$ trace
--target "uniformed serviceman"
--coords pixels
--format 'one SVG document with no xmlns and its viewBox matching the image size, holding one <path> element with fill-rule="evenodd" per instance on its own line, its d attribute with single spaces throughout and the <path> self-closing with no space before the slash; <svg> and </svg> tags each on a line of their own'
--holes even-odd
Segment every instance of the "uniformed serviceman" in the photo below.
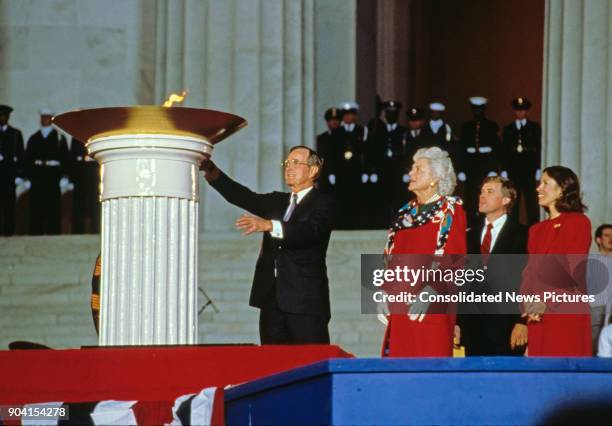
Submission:
<svg viewBox="0 0 612 426">
<path fill-rule="evenodd" d="M 388 228 L 395 201 L 396 187 L 401 181 L 401 175 L 398 175 L 398 165 L 402 159 L 402 142 L 406 128 L 398 123 L 399 115 L 402 105 L 399 101 L 389 100 L 381 103 L 382 118 L 375 117 L 368 123 L 367 155 L 366 162 L 369 167 L 369 196 L 372 201 L 371 206 L 372 210 L 370 228 Z"/>
<path fill-rule="evenodd" d="M 9 105 L 0 105 L 0 233 L 5 236 L 13 235 L 15 231 L 16 203 L 16 186 L 22 178 L 23 174 L 23 162 L 24 150 L 23 137 L 21 131 L 13 127 L 8 124 L 10 115 L 13 110 Z"/>
<path fill-rule="evenodd" d="M 342 119 L 338 134 L 341 156 L 341 162 L 338 168 L 338 174 L 336 178 L 340 204 L 341 208 L 344 213 L 338 227 L 344 229 L 358 229 L 364 226 L 364 222 L 367 215 L 367 205 L 360 195 L 369 182 L 370 178 L 364 162 L 365 146 L 368 134 L 367 129 L 357 123 L 357 114 L 359 107 L 356 102 L 346 102 L 341 105 L 342 113 Z"/>
<path fill-rule="evenodd" d="M 53 113 L 47 108 L 40 110 L 40 118 L 41 128 L 29 138 L 25 154 L 29 180 L 31 181 L 30 213 L 30 235 L 53 234 L 59 234 L 61 229 L 61 200 L 60 181 L 66 173 L 65 168 L 68 154 L 66 140 L 52 125 Z"/>
<path fill-rule="evenodd" d="M 69 171 L 70 181 L 74 184 L 73 195 L 72 224 L 72 233 L 76 234 L 89 233 L 99 233 L 100 225 L 100 205 L 99 196 L 100 176 L 99 163 L 88 155 L 87 150 L 83 143 L 73 138 L 71 144 L 69 151 Z"/>
<path fill-rule="evenodd" d="M 539 210 L 536 189 L 540 176 L 541 144 L 541 128 L 539 124 L 528 119 L 528 113 L 532 103 L 526 97 L 518 97 L 513 100 L 511 104 L 516 119 L 504 127 L 502 143 L 503 151 L 502 168 L 507 177 L 512 180 L 517 188 L 518 196 L 516 207 L 512 213 L 517 221 L 519 217 L 519 211 L 523 200 L 526 210 L 527 224 L 531 225 L 539 221 Z"/>
<path fill-rule="evenodd" d="M 336 197 L 336 182 L 338 171 L 338 167 L 341 161 L 341 157 L 342 153 L 340 148 L 338 135 L 341 117 L 341 113 L 338 108 L 333 107 L 326 110 L 324 114 L 327 130 L 318 135 L 316 139 L 316 150 L 324 161 L 323 168 L 321 175 L 317 183 L 317 187 L 324 192 L 328 193 Z"/>
<path fill-rule="evenodd" d="M 499 174 L 499 140 L 497 123 L 486 118 L 486 108 L 488 100 L 480 95 L 469 98 L 473 119 L 462 125 L 459 151 L 462 157 L 458 162 L 458 179 L 464 183 L 464 199 L 467 217 L 469 225 L 473 224 L 477 217 L 479 191 L 481 183 L 485 177 Z"/>
<path fill-rule="evenodd" d="M 426 129 L 426 131 L 431 133 L 438 142 L 438 146 L 442 149 L 452 141 L 454 140 L 454 135 L 451 126 L 444 120 L 442 115 L 446 108 L 444 104 L 440 102 L 432 102 L 429 106 L 429 113 L 430 117 Z"/>
</svg>

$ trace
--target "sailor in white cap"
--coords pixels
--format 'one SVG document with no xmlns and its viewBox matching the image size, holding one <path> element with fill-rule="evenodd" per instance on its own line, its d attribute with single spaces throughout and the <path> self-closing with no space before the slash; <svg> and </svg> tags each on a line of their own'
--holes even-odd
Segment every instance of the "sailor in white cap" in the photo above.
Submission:
<svg viewBox="0 0 612 426">
<path fill-rule="evenodd" d="M 341 149 L 341 163 L 338 168 L 338 173 L 336 187 L 341 208 L 345 211 L 349 211 L 352 213 L 345 216 L 343 222 L 338 224 L 341 229 L 357 229 L 361 226 L 366 207 L 359 196 L 363 186 L 369 182 L 369 174 L 366 169 L 364 160 L 367 136 L 367 128 L 357 123 L 357 113 L 360 105 L 353 101 L 341 103 L 342 119 L 338 134 L 339 142 Z"/>
<path fill-rule="evenodd" d="M 515 119 L 504 127 L 502 135 L 504 153 L 502 157 L 502 174 L 511 179 L 517 188 L 518 196 L 516 205 L 520 206 L 523 198 L 525 202 L 527 215 L 527 224 L 531 225 L 539 221 L 539 208 L 536 190 L 540 176 L 541 140 L 541 128 L 539 124 L 528 119 L 528 113 L 531 106 L 531 101 L 524 97 L 516 97 L 511 103 Z M 519 208 L 513 209 L 512 214 L 517 221 L 519 220 Z"/>
<path fill-rule="evenodd" d="M 429 113 L 430 117 L 428 125 L 428 129 L 439 141 L 443 145 L 451 142 L 454 138 L 451 126 L 443 120 L 442 114 L 446 109 L 445 105 L 440 102 L 432 102 L 429 106 Z"/>
<path fill-rule="evenodd" d="M 0 105 L 0 235 L 9 236 L 14 234 L 15 230 L 17 197 L 17 186 L 21 186 L 23 173 L 24 147 L 22 134 L 20 130 L 9 125 L 9 119 L 13 108 L 7 105 Z"/>
<path fill-rule="evenodd" d="M 464 200 L 469 226 L 477 219 L 478 196 L 481 183 L 485 177 L 495 175 L 500 172 L 499 144 L 498 127 L 497 123 L 486 118 L 486 107 L 488 102 L 487 98 L 479 96 L 469 98 L 473 119 L 463 124 L 461 130 L 460 145 L 459 149 L 462 159 L 458 161 L 458 179 L 464 183 Z"/>
<path fill-rule="evenodd" d="M 53 234 L 59 234 L 61 221 L 61 194 L 60 181 L 66 173 L 66 167 L 68 152 L 66 140 L 52 125 L 53 112 L 48 108 L 43 108 L 39 111 L 41 128 L 28 139 L 26 151 L 27 166 L 29 178 L 31 182 L 30 209 L 30 235 Z M 65 178 L 63 182 L 68 182 Z"/>
</svg>

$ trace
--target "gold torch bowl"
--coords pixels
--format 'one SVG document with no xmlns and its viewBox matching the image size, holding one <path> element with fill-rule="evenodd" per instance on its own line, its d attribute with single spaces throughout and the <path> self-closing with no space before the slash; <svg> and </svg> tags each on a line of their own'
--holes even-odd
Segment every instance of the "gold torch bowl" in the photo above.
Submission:
<svg viewBox="0 0 612 426">
<path fill-rule="evenodd" d="M 231 135 L 247 125 L 247 121 L 242 117 L 232 114 L 215 110 L 183 107 L 137 106 L 98 108 L 71 111 L 57 115 L 53 119 L 53 123 L 83 143 L 87 143 L 100 138 L 130 134 L 165 135 L 185 136 L 203 139 L 213 145 Z"/>
</svg>

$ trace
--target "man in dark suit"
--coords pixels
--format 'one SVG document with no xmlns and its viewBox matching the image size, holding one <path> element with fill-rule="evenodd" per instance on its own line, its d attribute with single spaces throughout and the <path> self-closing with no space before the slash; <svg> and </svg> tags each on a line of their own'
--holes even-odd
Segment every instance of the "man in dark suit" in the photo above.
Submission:
<svg viewBox="0 0 612 426">
<path fill-rule="evenodd" d="M 277 192 L 258 194 L 234 181 L 221 171 L 209 160 L 205 160 L 201 166 L 207 180 L 226 200 L 256 216 L 244 215 L 237 220 L 236 225 L 245 235 L 255 232 L 263 232 L 262 247 L 257 261 L 249 305 L 260 308 L 259 330 L 262 344 L 329 344 L 328 324 L 330 317 L 330 305 L 326 261 L 326 254 L 336 209 L 334 199 L 314 188 L 314 183 L 321 171 L 322 162 L 316 151 L 304 146 L 296 146 L 291 149 L 284 165 L 284 179 L 292 192 Z"/>
<path fill-rule="evenodd" d="M 515 116 L 515 120 L 503 128 L 503 156 L 502 167 L 507 174 L 508 178 L 515 182 L 518 192 L 517 205 L 524 199 L 527 215 L 527 224 L 531 225 L 539 221 L 539 208 L 536 190 L 539 181 L 541 149 L 541 128 L 539 124 L 527 118 L 531 103 L 527 98 L 521 97 L 512 100 L 512 107 Z M 513 217 L 518 220 L 518 205 L 513 213 Z"/>
<path fill-rule="evenodd" d="M 480 254 L 478 268 L 486 266 L 485 283 L 473 283 L 472 288 L 478 287 L 480 293 L 493 294 L 500 292 L 517 292 L 520 286 L 522 267 L 526 258 L 515 255 L 525 254 L 527 249 L 527 228 L 509 217 L 509 213 L 516 199 L 516 189 L 510 181 L 502 177 L 495 176 L 484 178 L 479 199 L 479 211 L 484 217 L 479 226 L 469 229 L 467 236 L 468 253 Z M 508 303 L 498 303 L 488 302 L 477 305 L 461 306 L 458 322 L 461 332 L 461 339 L 465 347 L 467 356 L 488 355 L 521 355 L 524 351 L 527 340 L 527 328 L 518 310 L 518 306 Z"/>
<path fill-rule="evenodd" d="M 10 114 L 13 110 L 10 106 L 4 105 L 0 105 L 0 233 L 5 236 L 13 235 L 15 231 L 16 203 L 16 185 L 23 174 L 24 147 L 22 132 L 8 124 Z"/>
</svg>

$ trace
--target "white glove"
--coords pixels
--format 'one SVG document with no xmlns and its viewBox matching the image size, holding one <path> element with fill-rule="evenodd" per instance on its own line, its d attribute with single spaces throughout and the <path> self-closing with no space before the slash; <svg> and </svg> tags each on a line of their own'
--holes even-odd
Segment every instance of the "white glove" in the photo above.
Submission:
<svg viewBox="0 0 612 426">
<path fill-rule="evenodd" d="M 421 302 L 418 296 L 416 302 L 411 304 L 408 311 L 409 318 L 411 321 L 415 321 L 422 322 L 425 316 L 430 305 L 430 302 Z M 425 286 L 421 292 L 421 293 L 426 292 L 435 295 L 439 294 L 430 286 Z"/>
<path fill-rule="evenodd" d="M 466 180 L 466 176 L 464 172 L 460 172 L 457 176 L 460 181 L 463 182 Z"/>
<path fill-rule="evenodd" d="M 370 181 L 373 183 L 377 183 L 378 181 L 378 175 L 375 173 L 374 173 L 370 175 Z"/>
<path fill-rule="evenodd" d="M 492 152 L 492 148 L 487 146 L 483 146 L 485 147 L 479 147 L 478 149 L 479 153 L 488 153 Z"/>
<path fill-rule="evenodd" d="M 539 181 L 541 178 L 541 171 L 542 170 L 538 169 L 536 171 L 535 177 L 536 181 Z"/>
<path fill-rule="evenodd" d="M 496 176 L 497 176 L 497 173 L 494 171 L 490 171 L 487 176 L 489 177 Z"/>
<path fill-rule="evenodd" d="M 1 162 L 4 158 L 2 154 L 0 154 L 0 160 Z"/>
<path fill-rule="evenodd" d="M 474 147 L 469 147 L 466 149 L 467 153 L 472 153 L 470 154 L 476 153 L 476 148 Z"/>
<path fill-rule="evenodd" d="M 363 173 L 361 177 L 361 182 L 363 183 L 367 183 L 369 179 L 369 177 L 367 173 Z"/>
<path fill-rule="evenodd" d="M 61 178 L 59 183 L 60 189 L 62 194 L 64 194 L 70 190 L 71 189 L 70 186 L 71 184 L 68 178 L 64 177 L 62 178 Z"/>
<path fill-rule="evenodd" d="M 22 185 L 24 181 L 21 177 L 16 177 L 15 180 L 15 185 L 18 186 Z"/>
<path fill-rule="evenodd" d="M 404 183 L 408 183 L 410 180 L 410 176 L 408 174 L 404 174 L 402 177 L 403 184 Z"/>
<path fill-rule="evenodd" d="M 331 174 L 328 176 L 329 182 L 331 185 L 335 185 L 336 181 L 336 178 L 334 174 Z"/>
<path fill-rule="evenodd" d="M 508 179 L 508 175 L 507 170 L 506 172 L 505 170 L 501 172 L 501 176 L 506 179 Z"/>
<path fill-rule="evenodd" d="M 389 324 L 388 323 L 388 317 L 390 313 L 389 307 L 387 302 L 385 301 L 383 302 L 377 302 L 376 307 L 378 320 L 385 325 Z"/>
</svg>

